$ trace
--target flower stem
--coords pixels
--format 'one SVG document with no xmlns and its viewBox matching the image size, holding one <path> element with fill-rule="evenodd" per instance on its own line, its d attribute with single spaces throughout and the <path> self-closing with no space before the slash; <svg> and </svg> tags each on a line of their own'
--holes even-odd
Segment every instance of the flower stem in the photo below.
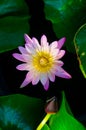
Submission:
<svg viewBox="0 0 86 130">
<path fill-rule="evenodd" d="M 46 115 L 39 125 L 38 126 L 36 130 L 41 130 L 50 117 L 52 114 L 49 113 L 47 114 Z"/>
</svg>

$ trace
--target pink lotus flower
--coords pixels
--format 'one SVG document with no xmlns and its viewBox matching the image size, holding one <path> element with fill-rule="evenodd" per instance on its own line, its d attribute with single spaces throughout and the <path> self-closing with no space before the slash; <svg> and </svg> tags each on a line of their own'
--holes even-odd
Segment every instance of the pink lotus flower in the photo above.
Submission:
<svg viewBox="0 0 86 130">
<path fill-rule="evenodd" d="M 47 38 L 44 34 L 41 38 L 40 45 L 38 41 L 34 36 L 32 39 L 26 34 L 24 35 L 25 41 L 25 47 L 19 46 L 19 48 L 18 48 L 21 54 L 17 53 L 15 53 L 14 52 L 13 57 L 20 61 L 24 62 L 16 67 L 18 70 L 25 71 L 25 70 L 28 71 L 24 81 L 23 82 L 20 87 L 24 87 L 30 83 L 31 81 L 33 86 L 34 85 L 35 85 L 40 81 L 44 87 L 45 90 L 48 90 L 49 86 L 49 80 L 53 82 L 55 81 L 55 76 L 57 76 L 63 78 L 67 78 L 67 79 L 71 78 L 71 75 L 66 72 L 62 67 L 64 63 L 60 60 L 63 56 L 64 56 L 65 52 L 64 50 L 60 50 L 64 43 L 66 39 L 65 37 L 64 37 L 58 41 L 56 41 L 52 42 L 49 46 L 48 40 L 47 42 Z"/>
</svg>

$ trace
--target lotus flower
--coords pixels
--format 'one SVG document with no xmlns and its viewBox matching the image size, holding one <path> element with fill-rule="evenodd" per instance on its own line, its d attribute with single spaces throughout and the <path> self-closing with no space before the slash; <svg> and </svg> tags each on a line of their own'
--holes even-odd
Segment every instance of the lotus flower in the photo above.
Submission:
<svg viewBox="0 0 86 130">
<path fill-rule="evenodd" d="M 45 35 L 42 35 L 40 42 L 40 45 L 38 41 L 34 36 L 32 39 L 26 34 L 24 35 L 25 41 L 25 45 L 24 47 L 20 46 L 18 48 L 20 52 L 21 53 L 14 53 L 13 56 L 15 58 L 18 60 L 24 62 L 16 67 L 19 70 L 23 71 L 27 71 L 27 73 L 25 79 L 21 85 L 20 88 L 24 87 L 30 83 L 31 81 L 33 86 L 34 85 L 35 85 L 40 81 L 43 86 L 45 90 L 48 90 L 49 86 L 49 80 L 53 82 L 55 81 L 55 76 L 68 79 L 71 78 L 71 75 L 66 72 L 62 67 L 64 63 L 60 60 L 64 55 L 65 54 L 65 50 L 60 50 L 64 43 L 66 39 L 65 37 L 61 38 L 59 41 L 55 41 L 50 44 L 48 43 L 47 38 Z"/>
</svg>

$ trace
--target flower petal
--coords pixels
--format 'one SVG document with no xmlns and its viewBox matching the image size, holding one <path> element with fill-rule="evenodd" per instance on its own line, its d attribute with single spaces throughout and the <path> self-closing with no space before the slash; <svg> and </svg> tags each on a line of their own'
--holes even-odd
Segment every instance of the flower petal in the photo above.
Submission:
<svg viewBox="0 0 86 130">
<path fill-rule="evenodd" d="M 45 45 L 47 42 L 47 38 L 44 34 L 41 38 L 41 45 L 44 46 L 45 46 Z"/>
<path fill-rule="evenodd" d="M 59 42 L 55 41 L 51 43 L 50 46 L 51 49 L 54 49 L 58 47 L 58 43 Z"/>
<path fill-rule="evenodd" d="M 31 46 L 28 45 L 30 44 L 25 44 L 25 48 L 28 53 L 31 53 L 32 48 L 31 50 Z"/>
<path fill-rule="evenodd" d="M 44 86 L 44 89 L 47 91 L 49 87 L 49 80 L 47 80 Z"/>
<path fill-rule="evenodd" d="M 44 34 L 41 38 L 41 51 L 48 53 L 49 53 L 49 43 L 47 42 L 47 38 Z"/>
<path fill-rule="evenodd" d="M 32 39 L 34 44 L 33 44 L 35 47 L 40 49 L 41 47 L 39 44 L 38 40 L 34 37 Z"/>
<path fill-rule="evenodd" d="M 41 73 L 40 76 L 40 80 L 43 85 L 43 87 L 46 83 L 48 79 L 48 77 L 47 73 L 43 73 L 45 74 Z"/>
<path fill-rule="evenodd" d="M 35 85 L 39 82 L 40 77 L 38 73 L 34 73 L 34 76 L 32 80 L 32 84 Z"/>
<path fill-rule="evenodd" d="M 18 53 L 13 53 L 12 56 L 18 60 L 21 61 L 25 62 L 23 61 L 25 61 L 22 55 Z"/>
<path fill-rule="evenodd" d="M 33 74 L 32 76 L 31 72 L 28 72 L 25 79 L 21 85 L 20 88 L 22 88 L 28 85 L 32 80 Z"/>
<path fill-rule="evenodd" d="M 51 56 L 52 54 L 54 58 L 58 56 L 59 50 L 60 49 L 51 49 L 50 54 L 51 52 Z"/>
<path fill-rule="evenodd" d="M 62 58 L 65 54 L 65 50 L 60 50 L 57 56 L 57 60 L 58 59 Z"/>
<path fill-rule="evenodd" d="M 25 44 L 25 47 L 28 53 L 30 54 L 34 54 L 36 51 L 36 49 L 32 46 L 34 45 L 30 45 L 29 47 L 29 44 Z"/>
<path fill-rule="evenodd" d="M 25 54 L 22 54 L 22 56 L 24 60 L 24 62 L 28 62 L 30 65 L 30 63 L 32 60 L 32 55 L 28 54 L 29 55 Z"/>
<path fill-rule="evenodd" d="M 18 47 L 18 48 L 21 53 L 24 54 L 22 53 L 27 54 L 27 52 L 25 48 L 21 46 Z"/>
<path fill-rule="evenodd" d="M 48 46 L 47 38 L 44 34 L 41 38 L 41 46 Z"/>
<path fill-rule="evenodd" d="M 50 80 L 50 81 L 54 82 L 55 80 L 55 74 L 50 72 L 49 71 L 48 76 Z"/>
<path fill-rule="evenodd" d="M 56 66 L 56 69 L 59 65 L 60 67 L 64 65 L 64 63 L 62 61 L 58 60 L 56 60 L 54 65 L 54 69 Z"/>
<path fill-rule="evenodd" d="M 70 79 L 71 77 L 71 75 L 66 72 L 63 68 L 59 67 L 57 67 L 57 69 L 55 73 L 55 75 L 59 77 L 64 78 Z"/>
<path fill-rule="evenodd" d="M 33 43 L 32 39 L 26 34 L 24 34 L 24 36 L 26 44 L 30 44 Z"/>
<path fill-rule="evenodd" d="M 29 65 L 25 63 L 19 65 L 15 68 L 22 71 L 26 70 L 29 71 Z"/>
<path fill-rule="evenodd" d="M 58 42 L 58 48 L 61 49 L 66 40 L 66 38 L 65 37 L 61 38 Z"/>
</svg>

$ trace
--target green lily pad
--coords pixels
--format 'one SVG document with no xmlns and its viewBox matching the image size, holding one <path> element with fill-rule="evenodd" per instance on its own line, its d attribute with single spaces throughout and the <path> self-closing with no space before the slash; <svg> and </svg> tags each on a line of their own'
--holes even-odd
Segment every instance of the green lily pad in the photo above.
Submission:
<svg viewBox="0 0 86 130">
<path fill-rule="evenodd" d="M 77 55 L 77 60 L 78 58 L 80 68 L 82 73 L 85 78 L 86 78 L 86 24 L 85 24 L 81 26 L 76 33 L 74 39 L 75 47 Z"/>
<path fill-rule="evenodd" d="M 29 97 L 24 95 L 19 94 L 15 94 L 13 95 L 5 96 L 1 96 L 0 99 L 0 130 L 35 130 L 37 126 L 40 122 L 42 119 L 44 112 L 44 103 L 41 99 Z"/>
<path fill-rule="evenodd" d="M 27 5 L 25 1 L 23 0 L 2 0 L 4 1 L 0 1 L 0 53 L 11 50 L 16 48 L 20 45 L 23 45 L 24 43 L 24 33 L 29 33 L 29 24 L 28 22 L 30 17 L 29 14 L 29 10 Z"/>
<path fill-rule="evenodd" d="M 73 40 L 75 34 L 77 30 L 80 26 L 86 22 L 86 0 L 43 0 L 44 2 L 44 10 L 46 18 L 47 19 L 51 21 L 53 28 L 53 29 L 55 33 L 58 38 L 66 37 L 66 41 L 65 45 L 68 51 L 75 53 L 75 50 Z"/>
</svg>

